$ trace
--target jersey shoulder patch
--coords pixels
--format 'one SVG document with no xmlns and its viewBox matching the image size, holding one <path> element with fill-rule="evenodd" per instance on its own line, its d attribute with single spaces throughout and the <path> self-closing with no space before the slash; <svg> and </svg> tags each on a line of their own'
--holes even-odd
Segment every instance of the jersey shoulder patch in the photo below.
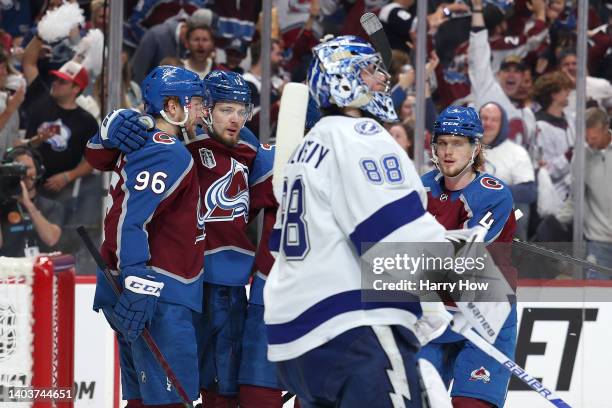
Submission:
<svg viewBox="0 0 612 408">
<path fill-rule="evenodd" d="M 468 202 L 471 203 L 478 201 L 480 203 L 479 206 L 483 204 L 490 204 L 502 202 L 509 197 L 512 199 L 511 193 L 506 184 L 499 179 L 487 173 L 482 173 L 471 183 L 467 187 L 463 189 L 463 193 Z"/>
<path fill-rule="evenodd" d="M 354 126 L 354 130 L 358 133 L 364 135 L 373 135 L 382 132 L 383 128 L 373 120 L 362 120 L 357 122 Z"/>
<path fill-rule="evenodd" d="M 480 185 L 485 188 L 487 189 L 496 190 L 502 190 L 504 187 L 503 183 L 499 180 L 491 176 L 484 176 L 480 178 Z"/>
<path fill-rule="evenodd" d="M 162 131 L 156 131 L 152 138 L 153 143 L 164 144 L 172 144 L 176 143 L 176 139 L 172 136 Z"/>
</svg>

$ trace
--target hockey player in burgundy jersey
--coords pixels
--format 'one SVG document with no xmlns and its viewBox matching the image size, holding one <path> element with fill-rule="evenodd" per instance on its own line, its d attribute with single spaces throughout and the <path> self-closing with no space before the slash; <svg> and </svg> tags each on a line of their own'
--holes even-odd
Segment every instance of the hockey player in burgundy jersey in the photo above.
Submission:
<svg viewBox="0 0 612 408">
<path fill-rule="evenodd" d="M 155 128 L 149 131 L 125 111 L 114 111 L 104 119 L 100 132 L 89 141 L 86 157 L 96 167 L 112 170 L 109 201 L 104 224 L 105 236 L 101 252 L 107 264 L 114 270 L 124 289 L 118 300 L 99 269 L 94 305 L 95 310 L 102 309 L 109 323 L 118 334 L 123 396 L 130 408 L 147 406 L 166 407 L 183 407 L 181 400 L 140 336 L 144 327 L 148 327 L 152 336 L 190 397 L 195 401 L 199 391 L 197 337 L 194 322 L 202 308 L 202 291 L 204 239 L 204 224 L 200 209 L 200 197 L 196 171 L 192 157 L 175 135 L 195 136 L 196 121 L 202 116 L 203 87 L 197 75 L 181 68 L 163 66 L 153 69 L 142 83 L 146 111 L 155 117 Z M 147 133 L 140 148 L 127 154 L 119 154 L 112 167 L 108 161 L 117 155 L 117 151 L 110 150 L 130 141 L 112 142 L 106 136 L 122 121 Z"/>
<path fill-rule="evenodd" d="M 205 76 L 206 102 L 206 134 L 201 134 L 187 145 L 202 172 L 200 179 L 205 204 L 207 232 L 204 281 L 205 299 L 203 320 L 204 334 L 210 336 L 202 341 L 203 350 L 201 380 L 205 406 L 225 407 L 235 406 L 239 389 L 240 407 L 280 407 L 282 403 L 274 367 L 265 357 L 266 341 L 263 325 L 263 287 L 268 270 L 259 270 L 254 277 L 247 308 L 245 288 L 252 271 L 255 248 L 249 240 L 246 231 L 247 225 L 260 209 L 268 209 L 267 214 L 273 213 L 277 205 L 272 194 L 271 177 L 274 147 L 259 144 L 254 135 L 243 126 L 250 117 L 252 108 L 249 89 L 241 76 L 232 72 L 214 71 Z M 241 361 L 243 344 L 249 352 Z M 265 251 L 260 251 L 258 257 L 264 256 Z M 249 331 L 244 333 L 245 324 Z"/>
<path fill-rule="evenodd" d="M 281 393 L 276 380 L 275 366 L 266 359 L 266 340 L 263 324 L 263 286 L 273 260 L 266 245 L 260 245 L 256 258 L 256 272 L 252 282 L 248 308 L 244 286 L 248 283 L 253 267 L 255 248 L 248 238 L 246 231 L 247 225 L 261 209 L 265 211 L 265 226 L 263 241 L 274 222 L 277 205 L 272 193 L 271 176 L 274 147 L 260 144 L 255 136 L 243 125 L 250 116 L 250 97 L 248 88 L 240 76 L 232 72 L 212 71 L 203 82 L 208 90 L 206 131 L 185 143 L 195 162 L 202 193 L 202 214 L 207 226 L 206 236 L 204 320 L 201 325 L 202 377 L 203 399 L 206 406 L 235 406 L 239 387 L 241 407 L 274 408 L 282 406 Z M 136 113 L 124 112 L 120 117 L 112 118 L 118 123 L 107 136 L 123 151 L 133 151 L 148 137 L 133 117 Z M 90 153 L 99 158 L 94 167 L 104 167 L 119 154 L 116 150 L 97 150 Z M 249 354 L 241 362 L 240 351 L 244 345 Z M 246 324 L 248 330 L 243 337 L 243 328 Z"/>
<path fill-rule="evenodd" d="M 481 141 L 483 130 L 478 114 L 471 108 L 450 106 L 439 115 L 434 126 L 434 137 L 432 145 L 432 158 L 438 169 L 425 174 L 421 177 L 428 194 L 427 209 L 446 228 L 450 230 L 473 227 L 479 225 L 487 229 L 486 242 L 511 242 L 516 226 L 511 192 L 507 186 L 497 178 L 480 171 L 484 163 Z M 485 354 L 460 335 L 447 329 L 445 333 L 425 346 L 420 352 L 420 357 L 424 357 L 436 367 L 447 386 L 454 380 L 451 394 L 454 408 L 468 408 L 503 407 L 510 376 L 509 372 L 493 359 Z M 516 310 L 514 306 L 494 344 L 500 350 L 513 359 L 516 342 Z M 512 268 L 501 268 L 513 288 L 516 277 Z M 496 249 L 493 256 L 505 256 Z"/>
</svg>

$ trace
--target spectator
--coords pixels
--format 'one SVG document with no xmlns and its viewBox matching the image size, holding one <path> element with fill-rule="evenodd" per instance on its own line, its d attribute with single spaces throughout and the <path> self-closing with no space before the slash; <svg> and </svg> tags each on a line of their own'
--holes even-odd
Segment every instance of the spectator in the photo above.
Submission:
<svg viewBox="0 0 612 408">
<path fill-rule="evenodd" d="M 288 55 L 287 60 L 284 66 L 291 74 L 292 81 L 297 82 L 302 82 L 306 80 L 306 73 L 312 57 L 312 48 L 318 44 L 320 37 L 321 17 L 320 0 L 310 0 L 308 12 L 308 17 L 303 25 L 284 26 L 290 31 L 283 31 L 282 36 L 283 44 L 287 45 L 286 55 Z M 279 18 L 280 24 L 286 23 L 283 18 Z M 284 18 L 288 18 L 292 13 L 290 13 Z M 277 7 L 281 8 L 280 3 Z"/>
<path fill-rule="evenodd" d="M 515 100 L 518 106 L 531 109 L 533 111 L 535 111 L 533 104 L 533 101 L 531 97 L 531 91 L 533 87 L 533 77 L 532 73 L 530 69 L 524 69 L 522 73 L 522 79 L 518 89 L 515 95 Z"/>
<path fill-rule="evenodd" d="M 244 74 L 244 69 L 240 65 L 244 59 L 247 55 L 247 45 L 239 39 L 234 39 L 225 49 L 226 58 L 226 62 L 219 65 L 219 69 L 228 71 L 232 71 L 240 74 Z"/>
<path fill-rule="evenodd" d="M 251 99 L 254 107 L 253 112 L 253 119 L 246 124 L 259 138 L 259 112 L 261 108 L 260 103 L 261 82 L 262 74 L 261 51 L 261 42 L 257 41 L 251 45 L 251 58 L 252 62 L 251 69 L 246 73 L 243 76 L 251 91 Z M 282 90 L 287 79 L 282 76 L 281 67 L 283 60 L 283 49 L 280 40 L 272 40 L 270 57 L 272 77 L 271 80 L 271 110 L 270 114 L 271 122 L 274 123 L 278 114 L 279 101 Z"/>
<path fill-rule="evenodd" d="M 484 171 L 500 179 L 507 184 L 512 194 L 515 206 L 523 212 L 524 216 L 517 223 L 516 235 L 526 241 L 529 222 L 529 212 L 530 204 L 536 201 L 537 191 L 533 166 L 527 151 L 521 146 L 509 140 L 508 135 L 509 130 L 507 117 L 505 112 L 501 106 L 495 102 L 489 102 L 481 107 L 479 114 L 484 130 L 482 143 L 488 147 L 485 154 L 485 162 Z"/>
<path fill-rule="evenodd" d="M 188 22 L 181 21 L 180 16 L 168 20 L 158 25 L 154 26 L 145 33 L 141 41 L 136 49 L 131 61 L 133 69 L 134 80 L 138 83 L 142 82 L 147 73 L 153 68 L 158 65 L 163 58 L 170 56 L 180 58 L 184 56 L 187 51 L 185 47 L 188 24 L 195 25 L 204 25 L 211 26 L 213 17 L 209 10 L 202 9 L 195 12 L 189 17 Z"/>
<path fill-rule="evenodd" d="M 523 77 L 524 67 L 521 66 L 520 58 L 514 57 L 506 58 L 502 64 L 497 78 L 495 78 L 491 63 L 491 49 L 488 39 L 488 34 L 483 16 L 482 0 L 473 0 L 472 27 L 470 35 L 468 59 L 471 88 L 475 104 L 479 108 L 485 103 L 493 100 L 498 102 L 507 114 L 508 118 L 509 131 L 508 138 L 528 148 L 535 131 L 535 117 L 529 108 L 517 106 L 511 101 L 515 98 Z"/>
<path fill-rule="evenodd" d="M 212 30 L 209 26 L 205 25 L 198 21 L 189 20 L 187 23 L 187 30 L 185 36 L 185 45 L 187 49 L 187 58 L 183 59 L 184 68 L 196 73 L 203 79 L 214 67 L 214 52 L 215 48 L 214 35 Z"/>
<path fill-rule="evenodd" d="M 68 61 L 59 70 L 49 72 L 54 79 L 49 90 L 40 77 L 36 61 L 42 45 L 40 39 L 34 38 L 26 48 L 23 60 L 24 73 L 28 86 L 24 104 L 27 120 L 25 137 L 30 140 L 21 142 L 36 148 L 41 155 L 46 171 L 44 177 L 44 189 L 41 193 L 57 199 L 67 208 L 73 208 L 73 189 L 65 188 L 78 179 L 91 174 L 92 168 L 83 158 L 84 149 L 88 140 L 97 130 L 98 125 L 94 117 L 76 104 L 76 98 L 88 85 L 88 74 L 86 69 L 74 61 Z M 96 197 L 87 197 L 92 200 Z"/>
<path fill-rule="evenodd" d="M 378 15 L 384 29 L 388 36 L 390 44 L 392 49 L 400 50 L 410 54 L 412 42 L 411 34 L 416 33 L 417 21 L 416 11 L 414 8 L 415 0 L 393 0 L 379 11 Z"/>
<path fill-rule="evenodd" d="M 586 138 L 587 147 L 585 153 L 585 193 L 584 236 L 586 240 L 586 251 L 588 260 L 607 267 L 612 267 L 612 224 L 610 224 L 610 202 L 612 198 L 612 167 L 608 164 L 612 162 L 612 139 L 609 127 L 609 118 L 606 112 L 598 108 L 589 108 L 586 112 Z M 573 213 L 573 201 L 568 199 L 558 217 L 560 222 L 567 224 L 571 222 Z M 603 279 L 605 275 L 589 270 L 586 278 L 593 279 Z M 610 275 L 604 278 L 611 279 Z"/>
<path fill-rule="evenodd" d="M 107 21 L 110 17 L 110 11 L 107 6 L 105 10 L 105 0 L 92 0 L 90 6 L 90 21 L 87 22 L 87 28 L 91 29 L 95 28 L 99 29 L 104 32 L 106 27 L 105 17 Z"/>
<path fill-rule="evenodd" d="M 398 124 L 394 124 L 389 127 L 389 132 L 391 135 L 408 155 L 412 160 L 414 156 L 414 128 L 411 123 L 407 122 L 403 122 Z"/>
<path fill-rule="evenodd" d="M 2 154 L 19 139 L 19 117 L 18 110 L 24 99 L 26 86 L 25 81 L 21 75 L 13 68 L 9 61 L 7 54 L 0 48 L 0 154 Z"/>
<path fill-rule="evenodd" d="M 121 54 L 122 67 L 121 76 L 121 93 L 120 108 L 142 110 L 142 93 L 139 85 L 131 79 L 131 67 L 128 58 L 128 53 L 124 50 Z M 102 78 L 109 78 L 105 75 L 100 75 L 96 80 L 93 87 L 93 98 L 95 101 L 96 106 L 95 110 L 96 114 L 92 113 L 98 121 L 101 119 L 100 114 L 103 107 L 103 91 L 106 92 L 106 84 L 103 89 L 103 83 Z"/>
<path fill-rule="evenodd" d="M 391 48 L 410 53 L 412 48 L 413 38 L 416 34 L 417 20 L 415 2 L 414 0 L 394 0 L 382 7 L 378 14 L 381 22 L 385 31 L 388 35 Z M 468 5 L 458 2 L 450 4 L 442 4 L 437 7 L 435 11 L 427 16 L 427 24 L 430 34 L 433 34 L 442 24 L 446 22 L 452 13 L 464 13 L 469 10 Z"/>
<path fill-rule="evenodd" d="M 215 1 L 211 8 L 218 19 L 215 27 L 216 43 L 220 47 L 225 47 L 232 39 L 237 38 L 247 43 L 251 43 L 254 39 L 256 22 L 259 14 L 262 8 L 262 0 L 242 0 L 240 1 Z"/>
<path fill-rule="evenodd" d="M 536 158 L 539 166 L 547 169 L 559 198 L 564 202 L 570 191 L 570 163 L 575 137 L 573 122 L 567 120 L 563 110 L 568 106 L 568 98 L 572 85 L 570 80 L 562 73 L 557 71 L 542 76 L 536 80 L 533 91 L 533 98 L 542 108 L 536 115 L 536 121 L 537 130 L 535 142 Z"/>
<path fill-rule="evenodd" d="M 0 208 L 0 255 L 13 257 L 34 256 L 40 252 L 45 253 L 51 252 L 60 239 L 62 232 L 61 228 L 63 213 L 63 208 L 58 202 L 41 196 L 37 193 L 37 183 L 44 171 L 37 153 L 28 148 L 18 147 L 11 150 L 4 155 L 3 162 L 14 162 L 24 165 L 27 169 L 27 174 L 21 182 L 21 193 L 8 202 L 2 204 Z"/>
<path fill-rule="evenodd" d="M 410 120 L 414 120 L 415 116 L 413 109 L 415 102 L 413 89 L 413 85 L 415 80 L 415 70 L 409 65 L 405 65 L 401 68 L 401 72 L 397 75 L 398 81 L 391 91 L 391 97 L 396 111 L 401 121 Z M 431 56 L 425 67 L 425 75 L 426 79 L 425 86 L 425 111 L 426 109 L 425 125 L 428 131 L 432 132 L 435 119 L 437 114 L 435 106 L 431 97 L 431 82 L 435 80 L 434 73 L 439 63 L 439 60 L 435 51 L 431 51 Z"/>
<path fill-rule="evenodd" d="M 571 120 L 575 117 L 576 105 L 576 91 L 575 91 L 577 72 L 577 58 L 575 50 L 564 50 L 560 53 L 559 62 L 559 69 L 571 80 L 572 88 L 569 97 L 569 104 L 565 111 L 566 116 Z M 587 75 L 586 78 L 586 92 L 587 98 L 595 100 L 600 107 L 605 109 L 612 108 L 612 86 L 608 80 Z"/>
<path fill-rule="evenodd" d="M 182 19 L 200 9 L 206 6 L 207 1 L 202 0 L 128 0 L 126 5 L 130 13 L 126 15 L 126 20 L 124 24 L 124 44 L 132 51 L 137 47 L 148 30 L 153 27 L 161 24 L 172 18 L 177 18 Z"/>
<path fill-rule="evenodd" d="M 408 121 L 415 121 L 415 111 L 416 95 L 413 93 L 407 93 L 406 97 L 402 103 L 398 112 L 398 116 L 401 122 L 404 123 Z"/>
<path fill-rule="evenodd" d="M 284 44 L 293 44 L 300 39 L 303 34 L 311 35 L 317 39 L 322 37 L 323 33 L 323 29 L 322 20 L 320 12 L 320 0 L 309 0 L 294 3 L 283 1 L 276 2 L 277 12 L 278 12 L 281 34 Z"/>
</svg>

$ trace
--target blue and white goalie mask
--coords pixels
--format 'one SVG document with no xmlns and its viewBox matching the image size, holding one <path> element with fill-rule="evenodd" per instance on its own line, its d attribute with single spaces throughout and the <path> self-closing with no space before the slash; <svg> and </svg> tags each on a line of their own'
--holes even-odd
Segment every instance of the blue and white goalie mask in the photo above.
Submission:
<svg viewBox="0 0 612 408">
<path fill-rule="evenodd" d="M 308 74 L 308 83 L 311 95 L 320 108 L 324 109 L 334 105 L 340 107 L 354 107 L 365 111 L 384 122 L 394 122 L 399 121 L 389 94 L 389 75 L 384 68 L 380 54 L 367 42 L 357 36 L 341 36 L 317 45 L 313 50 L 313 57 Z M 383 87 L 382 91 L 373 90 L 363 79 L 372 76 L 370 83 L 377 83 Z"/>
</svg>

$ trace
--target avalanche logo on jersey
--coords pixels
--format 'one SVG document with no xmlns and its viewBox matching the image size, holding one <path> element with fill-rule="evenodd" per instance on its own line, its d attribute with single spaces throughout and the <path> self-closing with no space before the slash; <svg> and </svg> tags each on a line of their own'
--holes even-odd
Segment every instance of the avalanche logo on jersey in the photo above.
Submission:
<svg viewBox="0 0 612 408">
<path fill-rule="evenodd" d="M 212 184 L 208 189 L 206 193 L 206 206 L 208 210 L 205 216 L 206 222 L 226 221 L 230 221 L 241 216 L 248 222 L 249 199 L 248 180 L 248 168 L 232 158 L 231 161 L 231 168 L 227 173 Z"/>
<path fill-rule="evenodd" d="M 499 190 L 503 189 L 503 185 L 497 180 L 493 178 L 489 177 L 482 177 L 480 181 L 481 185 L 486 188 L 494 190 Z"/>
<path fill-rule="evenodd" d="M 196 217 L 197 221 L 198 228 L 201 232 L 201 234 L 196 237 L 195 243 L 204 240 L 206 236 L 205 223 L 206 218 L 206 214 L 202 214 L 201 195 L 199 195 L 198 198 Z"/>
<path fill-rule="evenodd" d="M 171 136 L 164 132 L 156 132 L 152 138 L 154 143 L 162 144 L 166 144 L 170 145 L 175 143 L 175 139 Z"/>
<path fill-rule="evenodd" d="M 469 379 L 471 381 L 478 381 L 480 380 L 486 383 L 490 382 L 490 372 L 483 367 L 480 368 L 471 372 L 471 375 Z"/>
</svg>

